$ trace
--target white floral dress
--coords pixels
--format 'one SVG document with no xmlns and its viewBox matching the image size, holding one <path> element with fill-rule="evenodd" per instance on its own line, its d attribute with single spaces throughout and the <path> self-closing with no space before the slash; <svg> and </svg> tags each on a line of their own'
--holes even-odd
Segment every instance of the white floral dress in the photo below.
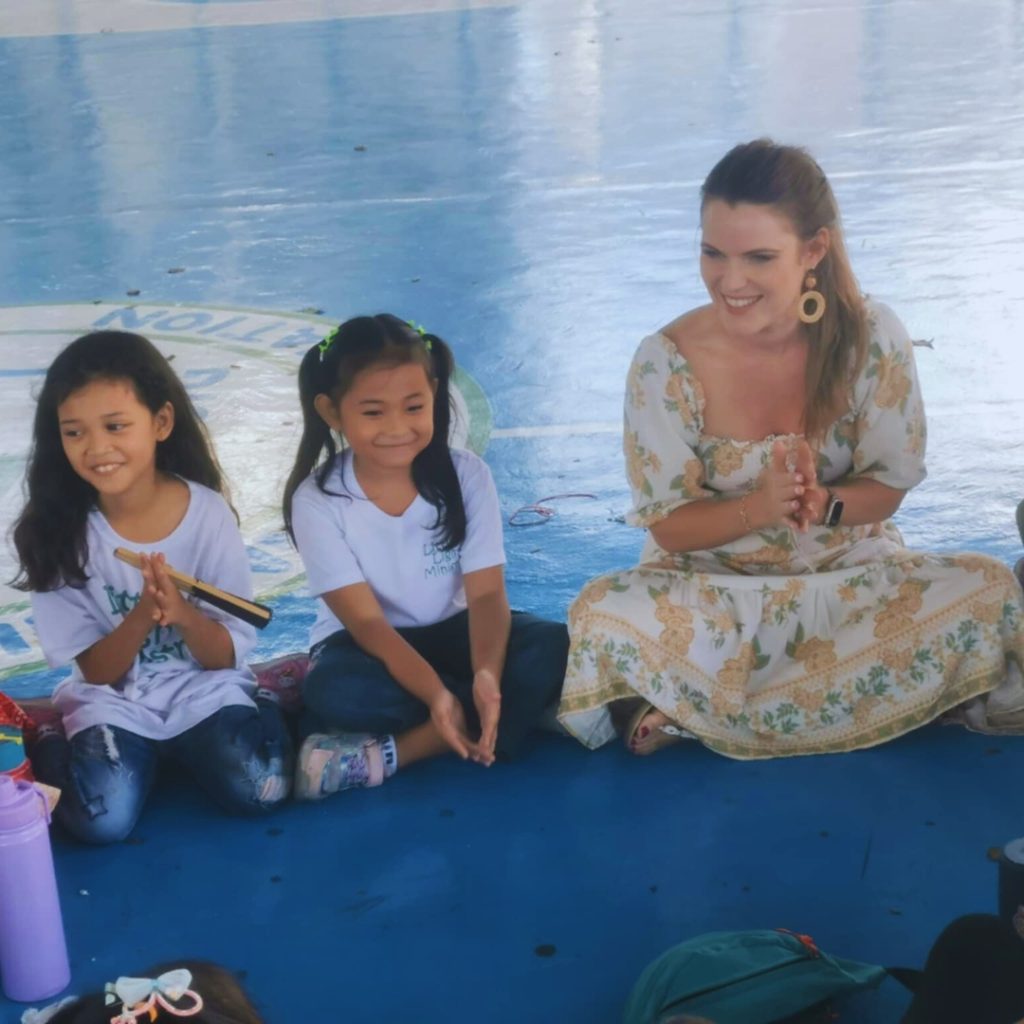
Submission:
<svg viewBox="0 0 1024 1024">
<path fill-rule="evenodd" d="M 569 610 L 571 649 L 558 718 L 583 744 L 595 748 L 615 736 L 607 704 L 621 698 L 643 696 L 687 732 L 721 754 L 743 759 L 852 750 L 881 743 L 956 708 L 969 726 L 992 731 L 1020 731 L 1024 723 L 1022 600 L 1020 587 L 1009 568 L 985 555 L 935 555 L 908 551 L 892 522 L 873 525 L 812 529 L 804 535 L 782 527 L 761 530 L 712 550 L 671 555 L 648 535 L 640 566 L 589 581 Z M 643 340 L 631 366 L 626 397 L 624 447 L 635 507 L 627 521 L 646 528 L 690 500 L 738 496 L 752 488 L 769 460 L 773 437 L 742 443 L 704 433 L 702 387 L 671 340 L 657 333 Z M 824 482 L 867 477 L 899 490 L 912 488 L 924 479 L 925 421 L 910 338 L 888 307 L 870 304 L 872 334 L 867 363 L 851 391 L 848 412 L 831 427 L 819 456 L 819 475 Z"/>
</svg>

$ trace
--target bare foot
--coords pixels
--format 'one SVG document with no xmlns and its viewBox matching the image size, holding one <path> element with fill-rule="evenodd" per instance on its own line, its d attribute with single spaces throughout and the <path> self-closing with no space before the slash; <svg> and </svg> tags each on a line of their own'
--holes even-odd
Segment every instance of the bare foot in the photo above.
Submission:
<svg viewBox="0 0 1024 1024">
<path fill-rule="evenodd" d="M 674 728 L 672 720 L 659 710 L 650 706 L 638 717 L 628 735 L 627 744 L 631 752 L 638 756 L 647 756 L 663 748 L 680 742 L 684 738 L 674 732 L 665 731 L 665 727 Z"/>
</svg>

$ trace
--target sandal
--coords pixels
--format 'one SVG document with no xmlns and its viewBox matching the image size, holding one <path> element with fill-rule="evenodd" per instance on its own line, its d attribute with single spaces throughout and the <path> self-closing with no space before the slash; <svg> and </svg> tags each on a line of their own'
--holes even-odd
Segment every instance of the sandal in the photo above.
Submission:
<svg viewBox="0 0 1024 1024">
<path fill-rule="evenodd" d="M 649 702 L 644 701 L 631 717 L 623 734 L 627 750 L 639 756 L 646 756 L 666 747 L 677 744 L 687 737 L 686 733 L 675 725 L 657 708 Z M 644 721 L 651 713 L 665 719 L 664 724 L 656 725 L 653 730 L 644 726 Z M 641 736 L 641 729 L 647 728 Z"/>
</svg>

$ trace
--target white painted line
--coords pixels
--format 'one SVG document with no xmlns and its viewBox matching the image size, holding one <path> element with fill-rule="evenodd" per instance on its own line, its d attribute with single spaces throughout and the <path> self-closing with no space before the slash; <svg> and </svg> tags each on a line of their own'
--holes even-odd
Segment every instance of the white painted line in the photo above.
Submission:
<svg viewBox="0 0 1024 1024">
<path fill-rule="evenodd" d="M 487 202 L 503 193 L 492 190 L 473 191 L 407 196 L 382 196 L 334 199 L 325 201 L 291 200 L 275 196 L 264 202 L 234 203 L 224 198 L 212 200 L 205 209 L 229 210 L 238 214 L 264 214 L 288 210 L 293 211 L 316 210 L 322 215 L 323 211 L 428 204 Z M 582 185 L 566 185 L 540 179 L 524 179 L 522 187 L 531 200 L 655 193 L 682 190 L 692 193 L 702 185 L 701 178 L 628 183 L 590 183 Z M 829 174 L 829 181 L 886 178 L 942 177 L 970 173 L 988 174 L 1024 170 L 1024 159 L 1002 160 L 926 165 L 897 168 L 884 167 L 850 171 L 836 171 Z M 52 226 L 94 220 L 95 213 L 75 213 L 56 217 L 47 211 L 41 214 L 9 215 L 4 223 L 15 225 L 47 224 Z M 151 204 L 109 209 L 104 213 L 107 220 L 138 215 L 155 209 Z"/>
<path fill-rule="evenodd" d="M 535 437 L 558 437 L 565 436 L 622 433 L 622 422 L 586 422 L 577 424 L 560 424 L 530 427 L 526 426 L 521 427 L 493 428 L 490 437 L 495 439 Z"/>
<path fill-rule="evenodd" d="M 88 3 L 69 3 L 65 0 L 1 0 L 4 15 L 0 21 L 0 37 L 21 37 L 63 35 L 81 35 L 263 25 L 433 13 L 516 6 L 515 0 L 261 0 L 254 2 L 199 4 L 178 0 L 92 0 Z"/>
</svg>

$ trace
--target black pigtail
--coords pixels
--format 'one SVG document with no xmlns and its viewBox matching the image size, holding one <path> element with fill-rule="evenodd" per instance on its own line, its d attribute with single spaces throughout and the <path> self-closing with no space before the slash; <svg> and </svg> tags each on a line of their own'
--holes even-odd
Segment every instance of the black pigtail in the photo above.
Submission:
<svg viewBox="0 0 1024 1024">
<path fill-rule="evenodd" d="M 318 464 L 317 483 L 322 490 L 338 449 L 333 433 L 316 409 L 314 403 L 317 395 L 331 390 L 321 386 L 336 360 L 333 349 L 324 349 L 322 342 L 308 350 L 301 363 L 298 376 L 300 401 L 303 419 L 303 429 L 295 461 L 286 484 L 282 504 L 282 510 L 285 528 L 294 543 L 292 524 L 292 500 L 297 489 Z"/>
<path fill-rule="evenodd" d="M 420 494 L 439 510 L 435 528 L 438 532 L 441 550 L 451 550 L 459 547 L 466 538 L 467 521 L 463 496 L 449 446 L 453 406 L 450 382 L 455 368 L 454 359 L 450 348 L 439 336 L 428 333 L 423 335 L 422 342 L 428 348 L 434 378 L 437 384 L 434 403 L 434 433 L 430 444 L 415 459 L 412 466 L 413 480 Z"/>
</svg>

